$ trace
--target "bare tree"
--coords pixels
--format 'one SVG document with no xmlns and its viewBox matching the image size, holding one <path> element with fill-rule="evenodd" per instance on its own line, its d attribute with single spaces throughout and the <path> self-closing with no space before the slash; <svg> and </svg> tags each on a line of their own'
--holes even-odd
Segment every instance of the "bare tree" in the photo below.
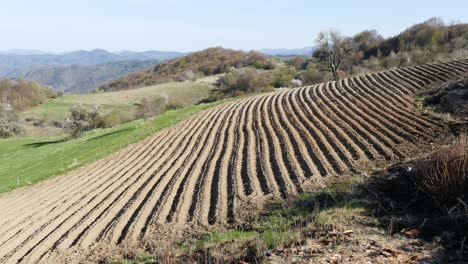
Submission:
<svg viewBox="0 0 468 264">
<path fill-rule="evenodd" d="M 319 59 L 324 65 L 327 69 L 331 71 L 335 79 L 338 80 L 337 72 L 344 59 L 349 55 L 351 50 L 348 42 L 338 31 L 332 30 L 320 32 L 316 40 L 317 48 L 315 51 L 313 56 Z"/>
</svg>

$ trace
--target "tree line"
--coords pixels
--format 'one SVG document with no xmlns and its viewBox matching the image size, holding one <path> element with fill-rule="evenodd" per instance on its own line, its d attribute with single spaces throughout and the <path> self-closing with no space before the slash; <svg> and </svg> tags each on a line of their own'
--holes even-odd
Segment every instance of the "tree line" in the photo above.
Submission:
<svg viewBox="0 0 468 264">
<path fill-rule="evenodd" d="M 454 59 L 468 56 L 468 24 L 460 24 L 446 25 L 440 18 L 432 18 L 424 22 L 413 25 L 396 36 L 385 38 L 375 30 L 365 30 L 353 36 L 348 37 L 335 30 L 328 30 L 319 33 L 315 40 L 315 50 L 311 57 L 300 56 L 284 59 L 272 59 L 273 64 L 269 71 L 262 71 L 254 68 L 240 69 L 231 68 L 226 70 L 226 74 L 219 79 L 217 90 L 213 91 L 210 101 L 251 93 L 270 91 L 276 88 L 309 85 L 356 75 L 398 67 L 406 67 L 413 66 L 443 59 Z"/>
<path fill-rule="evenodd" d="M 370 71 L 382 70 L 395 67 L 407 67 L 443 59 L 454 59 L 468 56 L 468 24 L 462 24 L 446 25 L 441 18 L 432 18 L 424 22 L 414 25 L 399 34 L 399 35 L 387 38 L 382 37 L 376 30 L 367 30 L 350 37 L 342 36 L 337 30 L 330 30 L 319 33 L 316 40 L 317 48 L 312 56 L 323 70 L 331 72 L 335 80 L 340 78 L 340 70 L 342 76 L 360 74 Z"/>
</svg>

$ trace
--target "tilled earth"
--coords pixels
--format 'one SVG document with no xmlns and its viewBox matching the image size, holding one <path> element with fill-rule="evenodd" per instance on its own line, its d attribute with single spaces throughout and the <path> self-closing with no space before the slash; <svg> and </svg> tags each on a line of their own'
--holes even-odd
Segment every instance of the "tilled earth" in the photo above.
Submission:
<svg viewBox="0 0 468 264">
<path fill-rule="evenodd" d="M 429 142 L 435 135 L 447 129 L 444 125 L 419 114 L 414 110 L 413 95 L 425 89 L 430 84 L 466 74 L 468 70 L 468 60 L 459 60 L 375 73 L 331 82 L 232 101 L 210 109 L 95 163 L 59 177 L 0 196 L 0 262 L 6 263 L 47 261 L 50 254 L 67 249 L 86 249 L 97 243 L 120 244 L 140 240 L 160 230 L 174 230 L 242 222 L 243 209 L 259 201 L 275 197 L 285 198 L 300 193 L 326 177 L 356 171 L 361 165 L 379 161 L 390 161 L 405 158 L 405 149 L 416 148 L 422 142 Z"/>
</svg>

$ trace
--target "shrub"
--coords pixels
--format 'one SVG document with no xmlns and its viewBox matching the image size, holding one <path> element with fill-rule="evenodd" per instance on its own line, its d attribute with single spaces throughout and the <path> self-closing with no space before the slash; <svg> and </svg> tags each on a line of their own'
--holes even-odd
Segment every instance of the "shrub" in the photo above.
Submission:
<svg viewBox="0 0 468 264">
<path fill-rule="evenodd" d="M 18 81 L 13 81 L 5 79 L 0 79 L 0 103 L 5 104 L 10 104 L 15 111 L 23 110 L 30 107 L 38 105 L 45 102 L 49 98 L 56 96 L 55 92 L 46 87 L 41 86 L 34 82 L 29 82 L 22 79 Z"/>
<path fill-rule="evenodd" d="M 144 98 L 137 104 L 137 112 L 136 114 L 137 118 L 145 118 L 145 119 L 153 117 L 163 112 L 164 111 L 167 104 L 167 97 L 163 96 L 159 96 L 151 100 Z"/>
<path fill-rule="evenodd" d="M 301 87 L 302 85 L 302 81 L 298 79 L 293 79 L 293 81 L 292 79 L 290 83 L 291 85 L 291 86 L 296 88 L 297 87 Z"/>
<path fill-rule="evenodd" d="M 99 110 L 98 106 L 90 107 L 84 106 L 78 105 L 80 106 L 75 106 L 70 109 L 71 113 L 71 117 L 67 121 L 65 127 L 67 132 L 74 138 L 81 136 L 83 132 L 97 128 L 105 127 L 105 125 L 102 118 L 102 114 Z"/>
<path fill-rule="evenodd" d="M 243 69 L 239 70 L 234 70 L 228 73 L 224 76 L 219 79 L 219 85 L 223 93 L 228 94 L 235 96 L 239 95 L 243 93 L 257 93 L 268 89 L 269 85 L 269 77 L 267 73 L 261 73 L 254 69 Z"/>
<path fill-rule="evenodd" d="M 273 72 L 272 82 L 272 85 L 277 88 L 284 87 L 289 87 L 291 86 L 291 82 L 294 78 L 296 73 L 295 69 L 292 67 L 285 67 L 277 69 Z"/>
<path fill-rule="evenodd" d="M 311 85 L 324 82 L 327 80 L 327 74 L 318 70 L 314 68 L 309 68 L 303 72 L 301 76 L 302 84 L 307 85 Z"/>
<path fill-rule="evenodd" d="M 17 120 L 16 116 L 10 107 L 5 105 L 0 104 L 0 138 L 5 138 L 10 137 L 21 132 L 21 128 L 17 122 Z"/>
<path fill-rule="evenodd" d="M 297 70 L 302 70 L 306 69 L 308 65 L 308 61 L 307 57 L 301 56 L 296 56 L 287 60 L 286 61 L 287 64 L 294 67 Z"/>
<path fill-rule="evenodd" d="M 113 127 L 114 127 L 120 124 L 130 121 L 130 119 L 129 118 L 124 116 L 121 112 L 115 110 L 103 115 L 99 116 L 97 121 L 96 119 L 96 121 L 99 126 L 104 128 Z"/>
<path fill-rule="evenodd" d="M 463 136 L 453 144 L 433 153 L 429 159 L 421 161 L 415 165 L 415 171 L 421 190 L 425 192 L 435 199 L 439 205 L 443 206 L 444 205 L 451 206 L 459 198 L 468 194 L 468 137 Z"/>
<path fill-rule="evenodd" d="M 166 103 L 165 110 L 167 111 L 171 110 L 175 110 L 180 109 L 184 107 L 182 104 L 176 103 L 168 103 L 167 105 Z"/>
<path fill-rule="evenodd" d="M 270 60 L 265 60 L 267 61 L 255 61 L 252 66 L 257 69 L 260 69 L 271 70 L 275 68 L 275 64 Z"/>
</svg>

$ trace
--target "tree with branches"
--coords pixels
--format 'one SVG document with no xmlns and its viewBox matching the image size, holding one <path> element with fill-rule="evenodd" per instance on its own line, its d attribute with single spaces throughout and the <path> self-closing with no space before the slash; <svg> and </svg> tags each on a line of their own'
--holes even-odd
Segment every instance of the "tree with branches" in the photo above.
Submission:
<svg viewBox="0 0 468 264">
<path fill-rule="evenodd" d="M 323 64 L 326 69 L 330 70 L 336 80 L 340 79 L 339 78 L 337 73 L 341 64 L 349 56 L 351 52 L 351 48 L 346 38 L 344 38 L 338 31 L 332 30 L 320 32 L 316 40 L 317 47 L 313 55 L 316 58 Z"/>
</svg>

